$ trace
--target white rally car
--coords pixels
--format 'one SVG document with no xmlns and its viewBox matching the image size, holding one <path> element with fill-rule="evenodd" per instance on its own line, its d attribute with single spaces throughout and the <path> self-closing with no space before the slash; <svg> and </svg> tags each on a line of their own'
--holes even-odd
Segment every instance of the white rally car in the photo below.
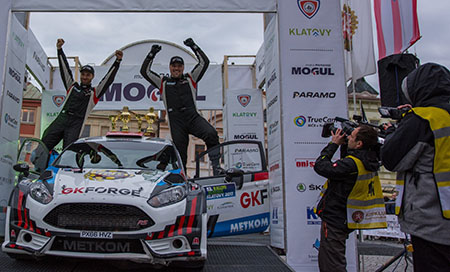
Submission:
<svg viewBox="0 0 450 272">
<path fill-rule="evenodd" d="M 1 249 L 14 259 L 26 255 L 37 257 L 49 255 L 88 258 L 105 258 L 166 265 L 172 262 L 184 263 L 192 267 L 203 266 L 206 260 L 207 236 L 223 236 L 265 231 L 269 224 L 268 178 L 262 143 L 254 141 L 237 141 L 227 142 L 197 156 L 196 176 L 192 179 L 186 179 L 178 153 L 170 141 L 148 138 L 138 134 L 111 133 L 105 137 L 95 137 L 78 140 L 67 148 L 58 156 L 49 152 L 39 140 L 27 139 L 22 146 L 14 169 L 20 173 L 8 205 L 4 242 Z M 205 156 L 212 152 L 220 154 L 223 173 L 213 176 Z"/>
</svg>

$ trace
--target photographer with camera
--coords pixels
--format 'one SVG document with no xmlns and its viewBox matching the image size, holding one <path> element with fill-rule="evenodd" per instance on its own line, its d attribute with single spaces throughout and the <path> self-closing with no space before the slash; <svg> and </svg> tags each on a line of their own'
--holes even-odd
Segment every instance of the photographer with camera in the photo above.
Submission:
<svg viewBox="0 0 450 272">
<path fill-rule="evenodd" d="M 397 185 L 398 195 L 396 199 L 396 212 L 402 231 L 411 235 L 413 247 L 414 271 L 448 271 L 450 267 L 450 107 L 450 73 L 448 69 L 440 65 L 432 63 L 427 63 L 414 70 L 403 80 L 402 91 L 412 108 L 401 120 L 397 128 L 392 126 L 387 129 L 388 134 L 381 150 L 382 162 L 386 169 L 397 172 Z"/>
<path fill-rule="evenodd" d="M 332 140 L 321 152 L 315 163 L 314 169 L 316 173 L 328 179 L 323 187 L 318 204 L 315 209 L 316 214 L 322 219 L 319 255 L 319 265 L 320 271 L 346 271 L 346 260 L 345 256 L 346 240 L 351 232 L 355 229 L 386 228 L 385 207 L 378 174 L 379 162 L 376 150 L 378 142 L 377 130 L 364 124 L 355 128 L 347 129 L 348 136 L 339 129 L 331 130 Z M 339 146 L 345 145 L 346 137 L 348 141 L 348 150 L 342 150 L 347 156 L 332 163 L 332 158 Z"/>
</svg>

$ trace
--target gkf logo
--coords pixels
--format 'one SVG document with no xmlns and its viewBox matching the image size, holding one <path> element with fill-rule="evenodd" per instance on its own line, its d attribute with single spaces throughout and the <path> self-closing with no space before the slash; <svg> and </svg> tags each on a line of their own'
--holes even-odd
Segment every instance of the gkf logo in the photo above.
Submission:
<svg viewBox="0 0 450 272">
<path fill-rule="evenodd" d="M 320 7 L 320 0 L 297 0 L 297 3 L 300 10 L 308 19 L 310 19 L 316 15 Z"/>
<path fill-rule="evenodd" d="M 253 192 L 249 192 L 251 193 L 244 192 L 241 196 L 240 201 L 242 207 L 245 208 L 249 208 L 250 206 L 254 207 L 255 206 L 259 206 L 264 204 L 264 200 L 268 198 L 267 189 L 264 189 Z"/>
<path fill-rule="evenodd" d="M 238 95 L 237 98 L 239 103 L 244 107 L 245 107 L 250 103 L 251 99 L 251 95 L 243 94 L 245 95 Z"/>
</svg>

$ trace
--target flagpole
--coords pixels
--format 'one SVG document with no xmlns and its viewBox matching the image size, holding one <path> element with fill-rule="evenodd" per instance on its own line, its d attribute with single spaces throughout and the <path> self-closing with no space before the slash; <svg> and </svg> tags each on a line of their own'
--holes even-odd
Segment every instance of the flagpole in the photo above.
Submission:
<svg viewBox="0 0 450 272">
<path fill-rule="evenodd" d="M 349 39 L 350 45 L 350 60 L 351 64 L 350 65 L 352 70 L 351 73 L 352 82 L 351 80 L 352 87 L 353 105 L 353 114 L 355 115 L 357 114 L 356 107 L 356 93 L 354 76 L 354 72 L 353 61 L 354 57 L 353 44 L 353 40 L 351 28 L 350 27 L 350 32 L 348 35 L 348 28 L 347 30 L 348 22 L 348 15 L 344 16 L 345 23 L 347 34 L 348 36 L 352 38 Z M 348 8 L 349 6 L 348 0 L 344 0 Z"/>
</svg>

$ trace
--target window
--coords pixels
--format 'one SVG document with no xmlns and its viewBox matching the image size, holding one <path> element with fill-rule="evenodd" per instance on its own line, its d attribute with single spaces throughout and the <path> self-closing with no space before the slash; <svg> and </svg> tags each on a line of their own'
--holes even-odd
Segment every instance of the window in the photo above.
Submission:
<svg viewBox="0 0 450 272">
<path fill-rule="evenodd" d="M 195 155 L 194 159 L 196 159 L 198 154 L 199 154 L 205 151 L 205 145 L 195 145 Z M 205 162 L 205 156 L 204 156 L 200 158 L 200 162 Z"/>
<path fill-rule="evenodd" d="M 82 133 L 80 138 L 90 137 L 88 136 L 90 136 L 90 132 L 91 126 L 89 125 L 85 125 Z"/>
<path fill-rule="evenodd" d="M 21 112 L 21 121 L 22 123 L 33 124 L 35 123 L 35 110 L 33 109 L 22 109 Z"/>
</svg>

